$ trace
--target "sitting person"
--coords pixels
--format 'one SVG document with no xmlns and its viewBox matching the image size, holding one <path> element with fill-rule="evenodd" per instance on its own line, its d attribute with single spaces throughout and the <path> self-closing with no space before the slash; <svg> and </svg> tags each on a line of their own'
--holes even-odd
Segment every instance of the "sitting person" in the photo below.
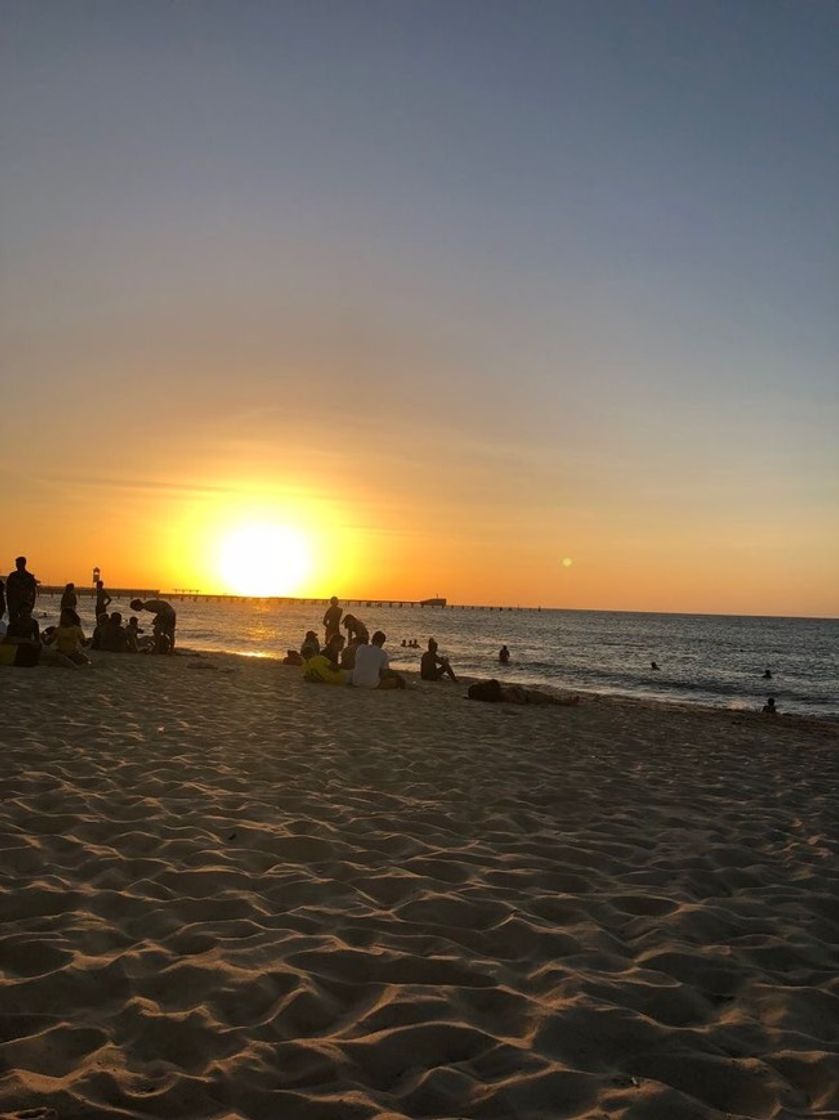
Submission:
<svg viewBox="0 0 839 1120">
<path fill-rule="evenodd" d="M 87 645 L 87 641 L 81 628 L 79 616 L 74 610 L 67 608 L 61 611 L 59 624 L 44 642 L 56 646 L 55 660 L 69 667 L 77 668 L 90 663 L 83 651 L 83 646 Z"/>
<path fill-rule="evenodd" d="M 337 685 L 347 684 L 348 674 L 338 666 L 338 662 L 343 644 L 343 639 L 341 635 L 334 635 L 319 653 L 313 654 L 304 661 L 303 668 L 303 679 L 315 683 L 323 683 Z"/>
<path fill-rule="evenodd" d="M 122 613 L 114 611 L 104 624 L 100 637 L 99 649 L 109 652 L 119 653 L 128 652 L 129 642 L 129 637 L 122 625 Z"/>
<path fill-rule="evenodd" d="M 774 696 L 769 696 L 762 710 L 763 714 L 770 714 L 774 715 L 778 714 L 775 698 Z"/>
<path fill-rule="evenodd" d="M 308 630 L 301 644 L 300 651 L 292 649 L 288 649 L 285 656 L 282 660 L 282 664 L 300 666 L 311 657 L 320 653 L 320 644 L 316 634 L 313 630 Z"/>
<path fill-rule="evenodd" d="M 343 669 L 350 671 L 355 667 L 357 651 L 367 644 L 362 642 L 353 637 L 342 650 L 340 657 L 340 664 Z"/>
<path fill-rule="evenodd" d="M 27 603 L 19 607 L 17 617 L 5 627 L 0 620 L 0 664 L 22 667 L 33 667 L 38 664 L 42 648 L 41 641 L 45 635 L 40 632 L 38 624 L 32 616 L 32 609 Z"/>
<path fill-rule="evenodd" d="M 428 650 L 421 656 L 420 678 L 427 681 L 439 681 L 443 676 L 447 676 L 456 683 L 457 679 L 450 665 L 448 658 L 437 655 L 438 643 L 431 637 L 428 641 Z"/>
<path fill-rule="evenodd" d="M 139 627 L 139 619 L 135 616 L 131 616 L 125 628 L 127 645 L 128 652 L 139 652 L 142 647 L 152 643 L 152 639 L 148 637 L 141 637 L 144 633 L 143 629 Z"/>
<path fill-rule="evenodd" d="M 381 631 L 377 631 L 373 636 L 370 644 L 359 644 L 355 654 L 354 666 L 350 675 L 349 683 L 355 687 L 373 689 L 377 688 L 384 689 L 405 688 L 405 678 L 389 668 L 389 659 L 383 648 L 387 636 Z"/>
<path fill-rule="evenodd" d="M 32 616 L 32 608 L 27 602 L 19 606 L 16 618 L 7 625 L 5 638 L 7 642 L 19 642 L 38 643 L 40 639 L 40 631 L 38 623 Z"/>
<path fill-rule="evenodd" d="M 97 617 L 96 622 L 90 642 L 90 647 L 96 651 L 101 648 L 101 641 L 104 630 L 107 625 L 109 617 L 106 612 L 101 612 Z"/>
<path fill-rule="evenodd" d="M 560 696 L 543 692 L 539 690 L 518 685 L 501 685 L 498 680 L 477 681 L 469 687 L 467 694 L 469 699 L 480 700 L 493 703 L 503 702 L 520 704 L 573 706 L 580 702 L 579 696 Z"/>
</svg>

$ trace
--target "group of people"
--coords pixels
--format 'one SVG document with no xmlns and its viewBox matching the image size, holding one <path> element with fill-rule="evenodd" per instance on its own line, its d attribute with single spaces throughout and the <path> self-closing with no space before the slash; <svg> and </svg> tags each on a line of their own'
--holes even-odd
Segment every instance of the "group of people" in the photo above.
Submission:
<svg viewBox="0 0 839 1120">
<path fill-rule="evenodd" d="M 389 689 L 405 687 L 405 678 L 390 667 L 388 654 L 384 650 L 387 635 L 379 629 L 371 636 L 363 621 L 351 613 L 345 613 L 334 595 L 323 617 L 324 639 L 322 645 L 315 630 L 307 631 L 298 650 L 288 650 L 283 663 L 302 666 L 305 679 L 329 684 L 352 685 L 356 687 Z M 422 679 L 436 681 L 448 676 L 452 681 L 458 681 L 448 659 L 439 654 L 437 642 L 431 637 L 421 659 L 420 672 Z M 402 642 L 404 648 L 419 648 L 419 643 Z"/>
<path fill-rule="evenodd" d="M 107 612 L 112 600 L 101 579 L 95 582 L 95 604 L 96 624 L 90 639 L 85 636 L 77 609 L 78 597 L 74 582 L 67 583 L 61 598 L 58 624 L 41 628 L 33 615 L 40 583 L 27 568 L 27 557 L 19 556 L 5 583 L 0 579 L 0 664 L 37 665 L 43 652 L 52 663 L 78 668 L 89 663 L 87 648 L 120 653 L 172 653 L 175 645 L 176 612 L 169 602 L 159 599 L 133 599 L 130 604 L 132 610 L 150 612 L 153 616 L 153 634 L 144 637 L 137 616 L 132 616 L 125 625 L 120 611 Z M 3 618 L 8 611 L 8 624 Z"/>
<path fill-rule="evenodd" d="M 337 598 L 333 597 L 323 619 L 325 642 L 321 645 L 316 632 L 308 629 L 299 650 L 288 650 L 284 663 L 302 666 L 304 679 L 311 682 L 374 689 L 405 688 L 405 678 L 390 667 L 388 654 L 384 650 L 387 635 L 379 629 L 370 637 L 367 628 L 362 621 L 352 614 L 345 615 Z M 468 691 L 468 698 L 495 703 L 502 702 L 518 704 L 577 704 L 580 697 L 562 697 L 518 685 L 503 685 L 496 680 L 473 682 Z M 446 677 L 456 682 L 457 678 L 448 659 L 439 654 L 437 642 L 431 637 L 420 661 L 420 677 L 427 681 L 438 681 Z M 509 663 L 509 651 L 503 646 L 499 658 L 502 664 Z M 418 644 L 403 643 L 404 648 L 419 648 Z M 342 627 L 347 631 L 346 636 L 340 632 Z"/>
</svg>

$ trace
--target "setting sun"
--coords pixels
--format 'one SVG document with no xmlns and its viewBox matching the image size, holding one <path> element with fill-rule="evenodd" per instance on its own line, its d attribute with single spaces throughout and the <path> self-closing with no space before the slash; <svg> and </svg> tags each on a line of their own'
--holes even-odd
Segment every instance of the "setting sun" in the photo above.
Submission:
<svg viewBox="0 0 839 1120">
<path fill-rule="evenodd" d="M 219 576 L 229 591 L 236 594 L 256 596 L 293 595 L 309 575 L 311 566 L 311 547 L 305 536 L 295 528 L 265 522 L 242 525 L 227 532 L 220 541 L 218 553 Z"/>
</svg>

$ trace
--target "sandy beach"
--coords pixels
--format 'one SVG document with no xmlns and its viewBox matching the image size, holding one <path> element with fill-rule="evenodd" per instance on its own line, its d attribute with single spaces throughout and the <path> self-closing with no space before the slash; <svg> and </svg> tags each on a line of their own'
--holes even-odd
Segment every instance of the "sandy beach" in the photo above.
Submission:
<svg viewBox="0 0 839 1120">
<path fill-rule="evenodd" d="M 0 810 L 0 1114 L 74 1119 L 159 1117 L 272 1120 L 397 1120 L 408 1117 L 674 1120 L 839 1117 L 839 736 L 836 726 L 780 717 L 589 699 L 576 708 L 529 708 L 468 702 L 463 685 L 412 683 L 404 692 L 378 693 L 305 684 L 298 671 L 269 660 L 218 655 L 168 658 L 101 656 L 89 671 L 1 670 L 2 806 Z"/>
</svg>

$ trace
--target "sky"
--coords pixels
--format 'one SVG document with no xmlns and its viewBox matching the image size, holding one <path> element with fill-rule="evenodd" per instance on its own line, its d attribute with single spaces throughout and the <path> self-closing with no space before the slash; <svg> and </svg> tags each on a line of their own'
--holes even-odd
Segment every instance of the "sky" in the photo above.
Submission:
<svg viewBox="0 0 839 1120">
<path fill-rule="evenodd" d="M 839 8 L 832 0 L 299 0 L 0 1 L 0 523 L 7 571 L 21 552 L 44 582 L 88 584 L 95 564 L 110 585 L 288 594 L 418 598 L 440 594 L 457 603 L 782 615 L 839 616 Z"/>
</svg>

